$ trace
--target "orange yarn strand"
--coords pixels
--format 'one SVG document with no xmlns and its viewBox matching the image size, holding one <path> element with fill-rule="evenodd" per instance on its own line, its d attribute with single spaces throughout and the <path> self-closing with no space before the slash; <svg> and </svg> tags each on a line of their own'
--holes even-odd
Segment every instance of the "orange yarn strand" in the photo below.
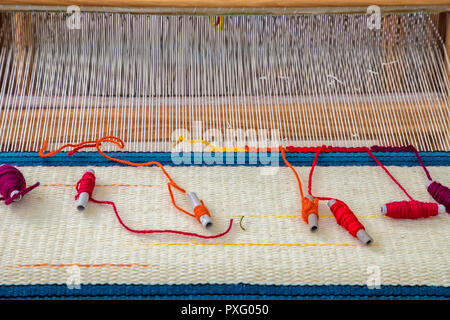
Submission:
<svg viewBox="0 0 450 320">
<path fill-rule="evenodd" d="M 84 141 L 80 143 L 76 144 L 66 144 L 57 149 L 46 154 L 44 154 L 46 147 L 47 149 L 48 144 L 47 140 L 44 140 L 43 144 L 39 151 L 39 156 L 43 158 L 50 157 L 55 155 L 60 152 L 65 148 L 70 147 L 77 148 L 83 147 L 87 144 L 94 144 L 97 142 L 95 141 Z"/>
<path fill-rule="evenodd" d="M 100 148 L 102 142 L 113 142 L 121 149 L 125 146 L 124 142 L 119 138 L 112 136 L 106 136 L 108 137 L 103 137 L 97 140 L 95 146 L 99 154 L 108 159 L 113 161 L 131 166 L 141 167 L 144 166 L 151 166 L 155 165 L 159 167 L 174 187 L 182 193 L 187 193 L 183 188 L 179 187 L 166 171 L 162 164 L 156 161 L 151 161 L 143 163 L 137 163 L 112 157 L 105 154 Z"/>
<path fill-rule="evenodd" d="M 143 163 L 137 163 L 112 157 L 106 154 L 102 151 L 100 147 L 103 142 L 108 142 L 114 144 L 121 149 L 125 146 L 124 142 L 120 138 L 113 136 L 106 136 L 96 140 L 83 141 L 77 144 L 66 144 L 55 150 L 48 153 L 44 154 L 46 147 L 47 149 L 48 144 L 46 140 L 44 141 L 42 146 L 39 151 L 39 156 L 44 158 L 53 156 L 60 152 L 64 149 L 68 147 L 75 148 L 67 154 L 71 155 L 77 152 L 82 148 L 95 147 L 100 155 L 106 158 L 106 159 L 131 166 L 139 167 L 146 166 L 151 166 L 155 165 L 158 166 L 169 181 L 168 184 L 168 188 L 171 200 L 172 205 L 181 212 L 197 219 L 196 215 L 188 212 L 177 205 L 172 191 L 172 187 L 173 187 L 185 195 L 186 193 L 185 189 L 181 188 L 171 177 L 167 172 L 162 164 L 156 161 L 151 161 Z M 204 205 L 198 207 L 203 207 L 207 210 Z"/>
<path fill-rule="evenodd" d="M 186 193 L 186 191 L 175 184 L 171 182 L 169 182 L 168 185 L 168 189 L 171 200 L 172 205 L 177 209 L 183 213 L 188 215 L 192 217 L 195 217 L 195 215 L 191 213 L 190 213 L 177 205 L 172 191 L 171 187 L 174 187 L 183 193 Z"/>
<path fill-rule="evenodd" d="M 297 172 L 294 168 L 289 162 L 286 158 L 285 152 L 284 148 L 280 147 L 282 158 L 285 164 L 291 169 L 295 176 L 298 184 L 301 200 L 301 216 L 303 221 L 308 224 L 308 218 L 311 214 L 315 214 L 319 219 L 318 208 L 319 202 L 318 204 L 319 199 L 311 196 L 312 195 L 304 196 L 304 195 L 300 178 Z M 312 199 L 311 201 L 310 196 Z"/>
<path fill-rule="evenodd" d="M 298 174 L 296 171 L 286 158 L 285 153 L 285 151 L 283 147 L 280 147 L 282 158 L 284 162 L 293 172 L 296 178 L 299 188 L 301 198 L 303 201 L 304 196 L 302 188 L 302 186 L 299 175 Z"/>
</svg>

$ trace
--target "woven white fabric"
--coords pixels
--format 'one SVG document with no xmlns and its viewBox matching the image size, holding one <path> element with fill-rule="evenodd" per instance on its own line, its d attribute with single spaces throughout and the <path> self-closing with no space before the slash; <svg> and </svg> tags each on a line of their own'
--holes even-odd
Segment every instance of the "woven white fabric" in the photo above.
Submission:
<svg viewBox="0 0 450 320">
<path fill-rule="evenodd" d="M 226 229 L 230 218 L 236 218 L 231 233 L 223 238 L 208 240 L 197 239 L 174 235 L 137 235 L 124 230 L 117 222 L 111 207 L 90 203 L 84 213 L 77 212 L 74 199 L 76 183 L 86 168 L 78 167 L 20 167 L 29 184 L 39 181 L 43 185 L 27 195 L 20 202 L 7 206 L 0 204 L 0 284 L 26 284 L 67 283 L 73 275 L 73 265 L 80 269 L 80 283 L 167 284 L 216 283 L 287 284 L 366 284 L 374 267 L 379 268 L 381 285 L 450 285 L 450 216 L 446 214 L 434 218 L 411 221 L 394 220 L 380 216 L 380 204 L 407 199 L 379 167 L 317 167 L 315 174 L 313 193 L 342 199 L 352 208 L 375 241 L 373 245 L 368 247 L 362 245 L 338 225 L 325 203 L 320 205 L 319 232 L 311 233 L 300 217 L 300 200 L 294 176 L 288 168 L 280 168 L 275 175 L 262 175 L 259 167 L 167 167 L 168 171 L 179 185 L 198 194 L 210 210 L 215 224 L 211 232 L 203 231 L 198 222 L 174 209 L 170 202 L 165 178 L 158 168 L 96 167 L 97 183 L 94 198 L 115 201 L 124 221 L 135 228 L 175 229 L 206 234 L 221 232 Z M 432 201 L 425 188 L 426 178 L 420 167 L 388 167 L 394 175 L 418 201 Z M 450 185 L 450 171 L 448 167 L 429 167 L 432 176 L 445 185 Z M 306 191 L 309 168 L 298 168 Z M 179 204 L 190 210 L 187 200 L 181 194 L 175 194 Z M 239 218 L 243 215 L 244 230 L 239 227 Z"/>
</svg>

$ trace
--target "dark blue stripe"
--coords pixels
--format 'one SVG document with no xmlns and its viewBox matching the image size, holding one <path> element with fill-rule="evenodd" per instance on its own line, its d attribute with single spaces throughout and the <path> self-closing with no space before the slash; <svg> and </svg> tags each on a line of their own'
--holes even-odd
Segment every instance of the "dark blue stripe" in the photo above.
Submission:
<svg viewBox="0 0 450 320">
<path fill-rule="evenodd" d="M 450 287 L 432 286 L 383 286 L 379 289 L 370 289 L 365 286 L 351 285 L 289 285 L 285 286 L 271 285 L 227 284 L 220 285 L 216 284 L 192 285 L 125 285 L 112 284 L 90 285 L 82 285 L 80 289 L 68 289 L 66 285 L 6 285 L 0 286 L 0 298 L 5 299 L 100 299 L 108 298 L 125 299 L 325 299 L 330 300 L 341 299 L 450 299 Z"/>
<path fill-rule="evenodd" d="M 61 153 L 49 158 L 40 158 L 37 153 L 31 152 L 8 152 L 6 153 L 0 153 L 0 163 L 6 163 L 17 166 L 110 166 L 121 165 L 103 157 L 95 152 L 81 152 L 68 157 L 66 153 Z M 171 153 L 165 153 L 157 152 L 151 153 L 121 152 L 110 152 L 109 155 L 134 162 L 160 161 L 163 165 L 174 166 L 212 166 L 201 160 L 204 154 L 200 153 L 187 153 L 187 163 L 177 164 L 173 162 Z M 284 166 L 284 163 L 279 155 L 271 160 L 257 153 L 229 153 L 226 155 L 220 152 L 219 156 L 224 160 L 222 164 L 212 164 L 212 165 L 235 166 L 241 165 L 246 166 L 262 166 L 279 165 Z M 318 165 L 323 166 L 376 166 L 375 162 L 365 153 L 324 153 L 319 158 Z M 385 165 L 402 166 L 418 166 L 417 159 L 413 153 L 403 152 L 375 152 L 376 157 Z M 450 166 L 450 152 L 421 152 L 420 154 L 426 166 Z M 314 153 L 287 153 L 287 158 L 294 166 L 310 166 L 314 157 Z M 233 161 L 231 162 L 226 159 L 227 155 Z M 243 161 L 238 164 L 238 158 Z"/>
</svg>

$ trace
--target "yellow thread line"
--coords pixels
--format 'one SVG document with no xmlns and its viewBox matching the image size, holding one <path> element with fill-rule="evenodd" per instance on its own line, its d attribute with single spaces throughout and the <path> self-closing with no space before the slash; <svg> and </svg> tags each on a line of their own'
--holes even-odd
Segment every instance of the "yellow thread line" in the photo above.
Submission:
<svg viewBox="0 0 450 320">
<path fill-rule="evenodd" d="M 273 247 L 277 246 L 282 247 L 307 247 L 326 246 L 349 247 L 360 247 L 366 245 L 361 244 L 357 244 L 341 243 L 343 244 L 335 243 L 285 243 L 287 244 L 281 243 L 211 243 L 200 242 L 180 243 L 151 243 L 139 242 L 135 244 L 149 246 L 187 246 L 191 245 L 196 246 L 256 246 Z M 127 243 L 127 245 L 134 245 L 134 243 Z M 374 246 L 378 246 L 378 244 L 374 244 Z"/>
<path fill-rule="evenodd" d="M 191 144 L 200 143 L 205 145 L 210 148 L 208 152 L 246 152 L 246 151 L 245 147 L 218 147 L 214 146 L 209 142 L 205 140 L 198 139 L 190 140 L 185 138 L 181 136 L 179 136 L 174 144 L 174 148 L 175 147 L 182 141 L 187 142 Z"/>
<path fill-rule="evenodd" d="M 99 264 L 57 264 L 44 263 L 40 264 L 28 264 L 10 265 L 6 267 L 11 268 L 23 268 L 44 267 L 68 267 L 75 266 L 87 268 L 96 267 L 158 267 L 158 265 L 140 264 L 133 263 L 129 264 L 113 264 L 109 263 Z"/>
</svg>

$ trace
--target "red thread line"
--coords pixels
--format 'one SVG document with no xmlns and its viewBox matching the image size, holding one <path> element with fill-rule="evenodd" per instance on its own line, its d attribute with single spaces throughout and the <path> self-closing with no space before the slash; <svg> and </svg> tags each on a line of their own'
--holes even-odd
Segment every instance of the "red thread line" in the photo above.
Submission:
<svg viewBox="0 0 450 320">
<path fill-rule="evenodd" d="M 392 202 L 386 204 L 386 216 L 396 219 L 413 219 L 426 218 L 438 215 L 439 211 L 438 205 L 434 203 L 427 203 L 416 201 L 409 195 L 405 189 L 393 176 L 387 169 L 375 156 L 371 151 L 394 152 L 414 152 L 420 164 L 431 181 L 431 176 L 422 161 L 416 149 L 412 145 L 404 147 L 384 147 L 374 146 L 370 148 L 364 148 L 364 150 L 386 173 L 411 201 L 406 201 Z M 335 204 L 330 207 L 339 224 L 343 225 L 351 233 L 355 236 L 355 230 L 357 231 L 359 227 L 356 217 L 352 217 L 353 213 L 343 202 L 338 208 Z M 448 204 L 445 199 L 445 195 L 439 196 L 438 194 L 445 194 L 447 188 L 440 188 L 438 193 L 434 188 L 439 188 L 434 181 L 433 184 L 429 186 L 428 190 L 435 200 L 438 199 L 440 203 Z M 311 195 L 312 182 L 312 178 L 315 166 L 317 165 L 318 157 L 321 152 L 326 152 L 331 149 L 323 146 L 316 151 L 316 153 L 310 171 L 308 185 L 308 191 Z M 327 198 L 316 197 L 321 200 Z M 345 216 L 340 214 L 346 212 Z"/>
<path fill-rule="evenodd" d="M 169 233 L 205 239 L 212 239 L 221 237 L 225 235 L 230 232 L 233 223 L 233 219 L 230 219 L 229 225 L 226 231 L 216 235 L 208 236 L 202 235 L 195 233 L 173 230 L 159 230 L 155 229 L 149 230 L 139 230 L 128 227 L 122 220 L 120 216 L 116 207 L 115 203 L 111 201 L 100 201 L 93 198 L 89 199 L 95 203 L 102 204 L 106 204 L 112 206 L 117 219 L 121 225 L 123 227 L 127 230 L 131 232 L 140 234 L 163 233 Z"/>
<path fill-rule="evenodd" d="M 229 227 L 227 231 L 218 235 L 210 236 L 204 236 L 199 234 L 180 231 L 174 230 L 139 230 L 128 227 L 123 221 L 120 216 L 114 202 L 110 201 L 103 201 L 95 200 L 92 196 L 93 191 L 95 187 L 95 181 L 96 179 L 93 173 L 88 171 L 84 174 L 80 180 L 76 185 L 77 194 L 74 199 L 78 199 L 79 195 L 85 192 L 89 194 L 89 200 L 95 203 L 102 204 L 108 204 L 112 206 L 116 216 L 120 224 L 127 230 L 134 233 L 171 233 L 183 235 L 196 237 L 204 239 L 210 239 L 220 237 L 224 235 L 230 231 L 232 224 L 233 220 L 231 218 Z"/>
<path fill-rule="evenodd" d="M 308 192 L 311 196 L 312 194 L 312 190 L 311 192 L 312 186 L 312 179 L 315 167 L 317 163 L 319 155 L 322 151 L 322 148 L 320 148 L 316 153 L 313 161 L 309 175 L 308 184 Z M 333 198 L 325 197 L 316 197 L 317 199 L 322 200 L 330 200 Z"/>
<path fill-rule="evenodd" d="M 411 201 L 415 201 L 408 193 L 405 189 L 393 176 L 388 170 L 373 154 L 368 148 L 367 151 L 367 152 L 372 159 L 380 166 L 393 181 L 404 193 Z"/>
<path fill-rule="evenodd" d="M 407 145 L 409 146 L 399 147 L 394 147 L 390 146 L 386 147 L 380 146 L 373 146 L 372 145 L 371 150 L 375 152 L 379 151 L 384 152 L 413 152 L 416 156 L 417 159 L 419 163 L 423 169 L 428 179 L 428 180 L 432 180 L 432 178 L 428 170 L 424 164 L 416 148 L 412 145 Z"/>
</svg>

